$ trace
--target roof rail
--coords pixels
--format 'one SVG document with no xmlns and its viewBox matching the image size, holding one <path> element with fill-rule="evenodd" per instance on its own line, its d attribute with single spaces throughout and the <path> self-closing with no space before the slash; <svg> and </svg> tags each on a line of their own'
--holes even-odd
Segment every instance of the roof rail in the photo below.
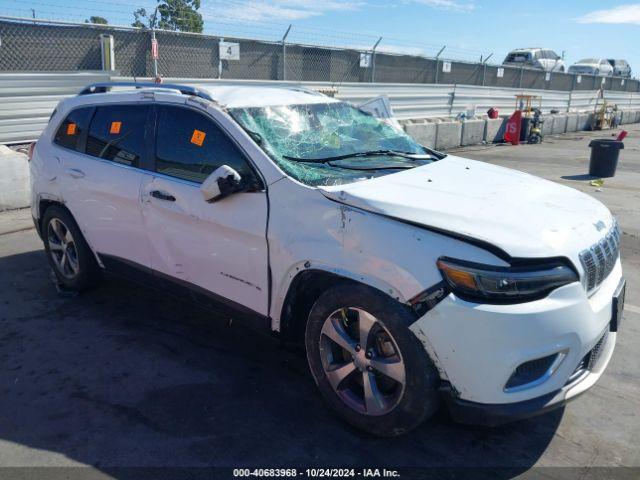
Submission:
<svg viewBox="0 0 640 480">
<path fill-rule="evenodd" d="M 79 95 L 84 95 L 96 93 L 105 93 L 109 91 L 114 87 L 133 87 L 137 89 L 148 88 L 155 88 L 176 90 L 183 94 L 195 96 L 211 101 L 215 100 L 207 93 L 194 87 L 176 84 L 159 84 L 152 82 L 104 82 L 102 83 L 96 83 L 89 85 L 79 92 Z"/>
</svg>

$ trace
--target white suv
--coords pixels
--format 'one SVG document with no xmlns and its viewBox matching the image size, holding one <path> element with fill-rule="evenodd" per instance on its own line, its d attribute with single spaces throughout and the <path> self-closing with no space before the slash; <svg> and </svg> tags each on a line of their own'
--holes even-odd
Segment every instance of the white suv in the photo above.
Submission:
<svg viewBox="0 0 640 480">
<path fill-rule="evenodd" d="M 525 67 L 543 70 L 553 72 L 565 72 L 565 65 L 563 59 L 552 50 L 539 48 L 525 48 L 511 51 L 503 61 L 503 65 L 517 67 Z"/>
<path fill-rule="evenodd" d="M 538 413 L 560 405 L 594 385 L 612 356 L 624 297 L 624 284 L 619 256 L 620 231 L 612 215 L 600 202 L 575 190 L 519 172 L 432 151 L 386 123 L 350 105 L 312 91 L 296 88 L 117 84 L 97 84 L 60 104 L 31 154 L 32 212 L 50 263 L 62 285 L 80 291 L 94 284 L 101 271 L 132 278 L 266 329 L 288 341 L 304 342 L 311 371 L 326 402 L 350 423 L 373 434 L 396 435 L 416 426 L 433 413 L 442 398 L 456 420 L 492 425 Z"/>
</svg>

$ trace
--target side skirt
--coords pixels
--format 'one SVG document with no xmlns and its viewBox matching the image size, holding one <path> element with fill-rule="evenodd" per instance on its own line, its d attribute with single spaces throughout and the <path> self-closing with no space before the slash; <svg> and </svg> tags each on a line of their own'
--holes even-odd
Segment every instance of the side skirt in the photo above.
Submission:
<svg viewBox="0 0 640 480">
<path fill-rule="evenodd" d="M 105 267 L 105 272 L 134 282 L 142 286 L 165 292 L 186 303 L 194 303 L 198 306 L 220 316 L 237 320 L 254 330 L 260 333 L 275 335 L 271 328 L 271 319 L 251 309 L 196 285 L 154 270 L 148 267 L 115 256 L 98 253 L 98 257 Z"/>
</svg>

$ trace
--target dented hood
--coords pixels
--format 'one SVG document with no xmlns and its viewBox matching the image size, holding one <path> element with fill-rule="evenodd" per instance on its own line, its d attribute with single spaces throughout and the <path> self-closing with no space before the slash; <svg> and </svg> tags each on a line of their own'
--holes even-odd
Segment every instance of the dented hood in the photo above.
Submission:
<svg viewBox="0 0 640 480">
<path fill-rule="evenodd" d="M 612 225 L 613 219 L 607 208 L 597 200 L 574 189 L 521 172 L 485 163 L 448 155 L 446 158 L 425 166 L 351 184 L 319 188 L 323 194 L 334 201 L 401 220 L 483 241 L 501 249 L 510 256 L 535 258 L 565 256 L 577 261 L 578 253 L 601 239 Z"/>
</svg>

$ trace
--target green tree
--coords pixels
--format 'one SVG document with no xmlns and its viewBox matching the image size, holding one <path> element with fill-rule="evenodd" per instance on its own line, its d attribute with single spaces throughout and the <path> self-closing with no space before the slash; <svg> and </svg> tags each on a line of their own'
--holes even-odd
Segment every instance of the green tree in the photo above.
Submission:
<svg viewBox="0 0 640 480">
<path fill-rule="evenodd" d="M 149 14 L 143 7 L 133 12 L 135 20 L 132 26 L 140 28 L 158 28 L 168 30 L 202 33 L 203 29 L 203 20 L 201 14 L 197 11 L 201 6 L 200 0 L 158 0 L 157 13 Z"/>
<path fill-rule="evenodd" d="M 108 22 L 105 18 L 98 16 L 92 16 L 87 20 L 85 20 L 85 23 L 102 24 L 106 25 L 109 23 Z"/>
<path fill-rule="evenodd" d="M 133 12 L 134 18 L 135 19 L 131 26 L 144 29 L 148 28 L 158 28 L 157 22 L 155 16 L 148 14 L 145 8 L 140 8 Z"/>
</svg>

